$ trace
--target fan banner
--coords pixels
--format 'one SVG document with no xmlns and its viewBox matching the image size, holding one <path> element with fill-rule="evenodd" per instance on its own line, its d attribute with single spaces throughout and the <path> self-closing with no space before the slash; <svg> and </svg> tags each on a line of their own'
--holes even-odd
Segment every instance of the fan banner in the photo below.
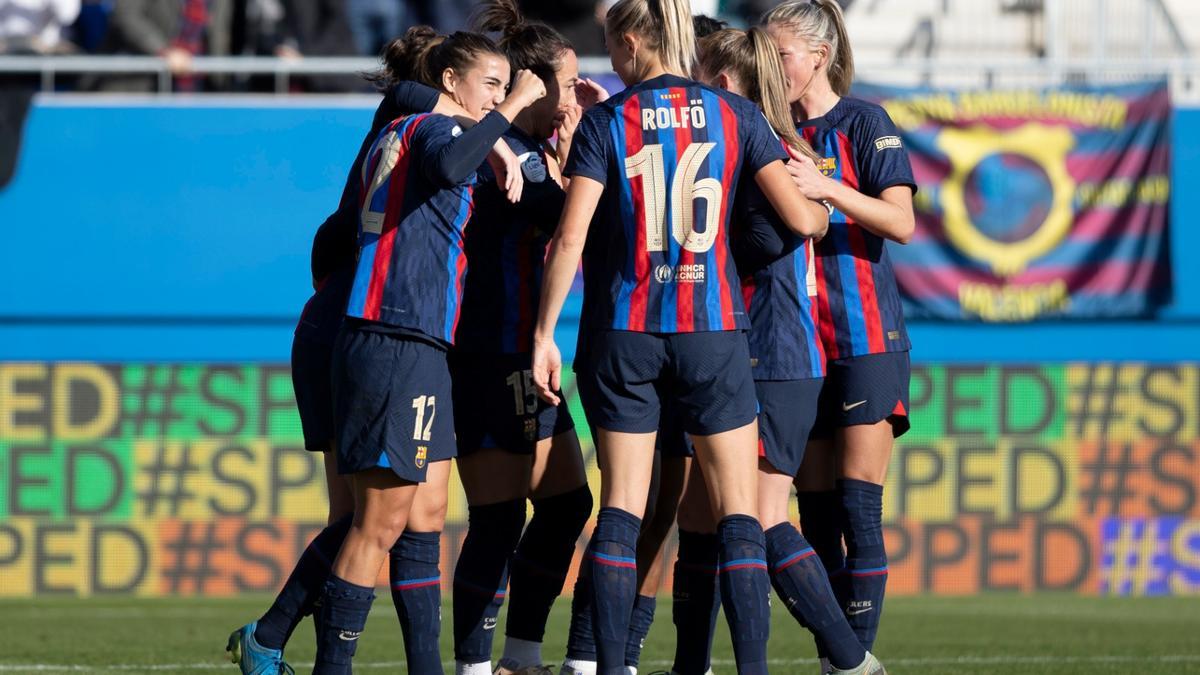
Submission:
<svg viewBox="0 0 1200 675">
<path fill-rule="evenodd" d="M 1171 283 L 1168 249 L 1171 105 L 1167 83 L 1160 81 L 1126 85 L 1014 90 L 955 91 L 860 84 L 853 94 L 884 107 L 898 127 L 919 187 L 915 200 L 916 232 L 909 245 L 890 247 L 907 317 L 995 322 L 1021 322 L 1051 318 L 1150 318 L 1170 299 Z"/>
</svg>

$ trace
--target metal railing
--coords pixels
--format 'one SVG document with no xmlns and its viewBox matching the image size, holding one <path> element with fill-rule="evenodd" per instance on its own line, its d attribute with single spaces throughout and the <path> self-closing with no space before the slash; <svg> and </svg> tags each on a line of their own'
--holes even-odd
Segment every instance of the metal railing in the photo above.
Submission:
<svg viewBox="0 0 1200 675">
<path fill-rule="evenodd" d="M 54 91 L 60 74 L 100 75 L 131 74 L 151 75 L 156 77 L 156 90 L 161 93 L 170 93 L 173 78 L 165 59 L 152 56 L 90 56 L 0 56 L 0 73 L 38 75 L 41 91 Z M 224 74 L 239 75 L 273 75 L 275 92 L 281 94 L 288 93 L 292 77 L 307 75 L 353 75 L 378 70 L 380 63 L 378 59 L 363 57 L 313 57 L 297 59 L 246 56 L 242 57 L 197 57 L 192 59 L 192 73 L 199 75 Z"/>
<path fill-rule="evenodd" d="M 873 32 L 868 42 L 855 41 L 857 46 L 889 51 L 899 57 L 919 54 L 947 58 L 984 50 L 992 54 L 1006 53 L 1041 58 L 1085 58 L 1127 60 L 1189 57 L 1193 52 L 1181 28 L 1180 20 L 1164 0 L 949 0 L 915 3 L 910 0 L 876 1 L 851 7 L 848 19 L 853 37 L 856 22 L 867 21 L 877 28 L 882 20 L 894 29 L 889 33 Z"/>
<path fill-rule="evenodd" d="M 996 59 L 946 59 L 917 57 L 886 62 L 860 62 L 856 68 L 860 79 L 882 83 L 944 87 L 1036 87 L 1075 83 L 1117 83 L 1156 78 L 1167 78 L 1178 101 L 1200 102 L 1200 59 L 1190 58 L 1107 61 L 1088 59 L 1048 59 L 1026 58 Z M 114 56 L 109 57 L 91 56 L 48 57 L 0 56 L 0 74 L 22 74 L 37 77 L 42 92 L 54 92 L 61 74 L 143 74 L 155 76 L 159 94 L 170 94 L 172 78 L 164 60 L 156 57 Z M 292 59 L 264 57 L 198 57 L 193 60 L 193 72 L 197 74 L 267 75 L 272 77 L 276 94 L 287 94 L 293 77 L 308 75 L 354 75 L 375 70 L 379 64 L 376 59 L 340 57 Z M 585 57 L 580 60 L 581 72 L 602 73 L 611 71 L 606 57 Z"/>
</svg>

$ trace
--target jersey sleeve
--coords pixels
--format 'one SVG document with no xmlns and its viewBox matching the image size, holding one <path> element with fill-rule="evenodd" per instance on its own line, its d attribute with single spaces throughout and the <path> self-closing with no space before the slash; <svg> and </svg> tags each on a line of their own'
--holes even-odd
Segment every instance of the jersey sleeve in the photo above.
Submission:
<svg viewBox="0 0 1200 675">
<path fill-rule="evenodd" d="M 786 162 L 788 157 L 781 144 L 778 135 L 772 130 L 763 114 L 751 104 L 738 111 L 742 129 L 744 173 L 751 176 L 770 163 L 777 160 Z"/>
<path fill-rule="evenodd" d="M 585 113 L 575 134 L 568 159 L 563 170 L 563 175 L 587 177 L 604 185 L 607 181 L 611 143 L 611 137 L 607 131 L 607 114 L 604 106 L 595 106 Z"/>
<path fill-rule="evenodd" d="M 916 193 L 916 187 L 908 154 L 894 124 L 882 109 L 864 114 L 854 134 L 855 156 L 858 160 L 859 188 L 862 193 L 876 198 L 887 188 L 900 185 L 907 185 Z"/>
<path fill-rule="evenodd" d="M 421 83 L 412 81 L 402 81 L 394 86 L 388 93 L 393 104 L 404 114 L 432 112 L 436 106 L 440 95 L 438 91 Z"/>
<path fill-rule="evenodd" d="M 423 174 L 440 187 L 448 187 L 473 182 L 475 170 L 483 163 L 494 144 L 511 125 L 501 113 L 493 111 L 489 113 L 476 125 L 464 132 L 453 119 L 442 115 L 433 114 L 422 120 L 413 137 L 412 150 L 420 158 Z"/>
<path fill-rule="evenodd" d="M 772 209 L 765 199 L 756 189 L 751 187 L 740 191 L 746 197 L 740 197 L 735 209 L 740 224 L 731 240 L 731 249 L 740 274 L 744 275 L 753 273 L 785 254 L 785 241 L 771 220 L 766 209 Z"/>
</svg>

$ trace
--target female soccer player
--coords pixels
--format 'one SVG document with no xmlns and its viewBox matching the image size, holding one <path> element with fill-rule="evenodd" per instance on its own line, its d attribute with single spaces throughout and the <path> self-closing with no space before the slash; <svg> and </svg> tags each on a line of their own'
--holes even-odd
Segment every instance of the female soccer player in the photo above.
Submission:
<svg viewBox="0 0 1200 675">
<path fill-rule="evenodd" d="M 466 262 L 463 250 L 464 226 L 470 216 L 475 170 L 518 113 L 546 93 L 542 80 L 524 70 L 515 76 L 510 97 L 503 96 L 510 70 L 505 56 L 487 37 L 457 32 L 430 51 L 427 71 L 479 124 L 463 133 L 451 118 L 437 115 L 413 115 L 389 123 L 371 147 L 363 167 L 358 264 L 343 324 L 334 345 L 333 374 L 338 473 L 349 474 L 355 507 L 352 524 L 335 560 L 319 604 L 316 672 L 347 672 L 372 602 L 374 580 L 393 545 L 404 529 L 418 484 L 424 480 L 427 461 L 454 454 L 453 415 L 445 348 L 452 342 L 458 317 Z"/>
<path fill-rule="evenodd" d="M 817 411 L 824 370 L 824 355 L 816 330 L 816 286 L 812 241 L 790 233 L 753 184 L 739 204 L 733 230 L 733 248 L 751 321 L 750 352 L 759 409 L 758 513 L 766 532 L 768 562 L 774 587 L 796 619 L 826 645 L 833 672 L 878 673 L 883 670 L 875 658 L 864 650 L 839 608 L 819 558 L 788 519 L 789 497 Z M 753 28 L 747 31 L 725 30 L 706 38 L 701 45 L 700 71 L 705 82 L 741 94 L 758 104 L 789 150 L 812 161 L 816 154 L 795 131 L 788 106 L 787 83 L 775 45 L 763 29 Z M 690 510 L 708 512 L 708 505 L 689 500 L 681 509 L 681 517 Z M 679 635 L 680 643 L 693 636 Z M 690 672 L 686 665 L 678 672 Z"/>
<path fill-rule="evenodd" d="M 384 70 L 372 78 L 385 94 L 350 171 L 339 207 L 318 230 L 311 255 L 315 292 L 306 305 L 296 329 L 292 349 L 292 377 L 307 449 L 323 453 L 329 500 L 328 528 L 309 545 L 270 608 L 260 619 L 232 633 L 226 648 L 244 673 L 260 672 L 263 666 L 274 672 L 282 665 L 282 650 L 300 619 L 311 612 L 349 525 L 353 506 L 347 480 L 337 475 L 333 445 L 333 410 L 330 376 L 332 344 L 343 317 L 355 266 L 361 170 L 364 157 L 381 130 L 395 118 L 415 112 L 433 112 L 457 116 L 464 125 L 469 123 L 464 109 L 439 90 L 418 82 L 428 52 L 445 38 L 426 26 L 417 26 L 388 45 L 383 54 Z M 438 648 L 440 595 L 436 585 L 410 583 L 412 579 L 426 580 L 437 575 L 440 531 L 444 522 L 449 461 L 430 462 L 426 482 L 420 485 L 406 530 L 390 553 L 394 603 L 401 621 L 409 664 L 440 663 Z M 489 157 L 509 183 L 511 193 L 520 193 L 520 175 L 516 171 L 516 156 L 499 140 Z M 505 171 L 501 164 L 511 158 L 512 171 Z"/>
<path fill-rule="evenodd" d="M 625 648 L 637 577 L 634 553 L 652 471 L 655 434 L 659 424 L 660 391 L 677 402 L 721 519 L 718 529 L 722 545 L 720 575 L 739 673 L 766 673 L 766 641 L 769 630 L 768 585 L 762 529 L 755 517 L 755 403 L 744 329 L 748 328 L 727 239 L 728 214 L 742 178 L 755 180 L 792 230 L 811 237 L 826 228 L 825 211 L 802 198 L 782 165 L 785 154 L 759 112 L 746 100 L 686 79 L 695 53 L 690 8 L 686 0 L 619 0 L 606 15 L 606 36 L 613 68 L 629 88 L 585 113 L 563 173 L 571 177 L 564 213 L 550 247 L 534 340 L 533 376 L 540 396 L 557 406 L 562 363 L 553 332 L 599 206 L 603 208 L 587 248 L 582 329 L 589 335 L 578 383 L 589 416 L 595 424 L 602 481 L 601 509 L 587 554 L 600 673 L 624 673 Z"/>
<path fill-rule="evenodd" d="M 792 111 L 802 133 L 821 157 L 819 165 L 799 158 L 793 171 L 806 196 L 833 204 L 830 232 L 816 247 L 819 331 L 828 361 L 819 417 L 813 436 L 812 442 L 799 481 L 802 528 L 832 575 L 841 606 L 865 648 L 872 648 L 879 623 L 887 575 L 887 564 L 882 533 L 882 491 L 894 439 L 908 429 L 909 349 L 900 300 L 884 240 L 905 244 L 914 231 L 912 200 L 915 187 L 909 161 L 892 121 L 881 107 L 846 97 L 853 78 L 853 60 L 841 10 L 834 0 L 789 0 L 767 13 L 763 22 L 779 49 L 791 87 Z M 844 535 L 846 547 L 843 564 L 841 540 Z"/>
<path fill-rule="evenodd" d="M 469 268 L 450 366 L 456 414 L 458 467 L 469 505 L 469 526 L 456 566 L 453 589 L 456 675 L 491 675 L 492 635 L 507 586 L 509 607 L 504 653 L 497 672 L 508 673 L 542 665 L 541 645 L 549 613 L 565 581 L 578 537 L 593 508 L 580 447 L 565 400 L 553 407 L 536 396 L 530 375 L 531 343 L 547 243 L 561 215 L 565 194 L 558 181 L 558 158 L 565 156 L 581 113 L 574 93 L 579 81 L 578 62 L 573 48 L 557 31 L 544 24 L 524 21 L 513 0 L 490 0 L 477 18 L 477 29 L 501 33 L 498 43 L 514 69 L 530 70 L 546 84 L 548 95 L 520 113 L 503 138 L 520 158 L 525 187 L 519 203 L 510 204 L 501 190 L 481 176 L 465 249 Z M 533 517 L 525 529 L 526 499 L 532 499 Z M 557 133 L 558 145 L 551 150 L 546 142 Z"/>
<path fill-rule="evenodd" d="M 676 512 L 691 465 L 692 451 L 677 417 L 669 407 L 664 409 L 656 442 L 655 464 L 648 501 L 637 546 L 638 586 L 630 620 L 626 651 L 626 667 L 636 673 L 642 649 L 655 615 L 657 595 L 661 587 L 666 541 L 676 521 Z M 596 650 L 591 628 L 590 603 L 583 600 L 590 595 L 590 578 L 581 575 L 577 580 L 572 605 L 572 613 L 566 659 L 559 675 L 586 675 L 595 671 Z M 694 15 L 693 28 L 697 39 L 727 27 L 727 23 L 705 15 Z M 601 89 L 597 103 L 606 100 L 609 94 Z M 719 605 L 719 595 L 710 593 L 714 608 Z M 716 550 L 715 543 L 712 547 L 715 566 Z"/>
</svg>

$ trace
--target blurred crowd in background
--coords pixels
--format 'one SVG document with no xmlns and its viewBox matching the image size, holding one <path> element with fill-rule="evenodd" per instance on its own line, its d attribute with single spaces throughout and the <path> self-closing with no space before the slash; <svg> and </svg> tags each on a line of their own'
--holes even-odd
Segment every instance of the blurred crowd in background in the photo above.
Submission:
<svg viewBox="0 0 1200 675">
<path fill-rule="evenodd" d="M 273 56 L 295 59 L 318 56 L 375 56 L 383 45 L 412 25 L 429 24 L 444 33 L 467 28 L 478 0 L 0 0 L 0 55 L 55 55 L 76 54 L 161 56 L 166 60 L 178 90 L 253 90 L 269 87 L 269 82 L 259 82 L 253 77 L 190 77 L 190 60 L 196 56 Z M 613 0 L 519 0 L 519 4 L 528 18 L 541 20 L 558 28 L 583 56 L 604 54 L 601 21 Z M 719 17 L 736 26 L 751 23 L 778 0 L 692 0 L 693 13 Z M 154 77 L 108 75 L 81 79 L 74 88 L 120 91 L 153 90 Z M 361 81 L 341 76 L 299 79 L 295 86 L 309 91 L 348 91 L 363 87 Z"/>
</svg>

